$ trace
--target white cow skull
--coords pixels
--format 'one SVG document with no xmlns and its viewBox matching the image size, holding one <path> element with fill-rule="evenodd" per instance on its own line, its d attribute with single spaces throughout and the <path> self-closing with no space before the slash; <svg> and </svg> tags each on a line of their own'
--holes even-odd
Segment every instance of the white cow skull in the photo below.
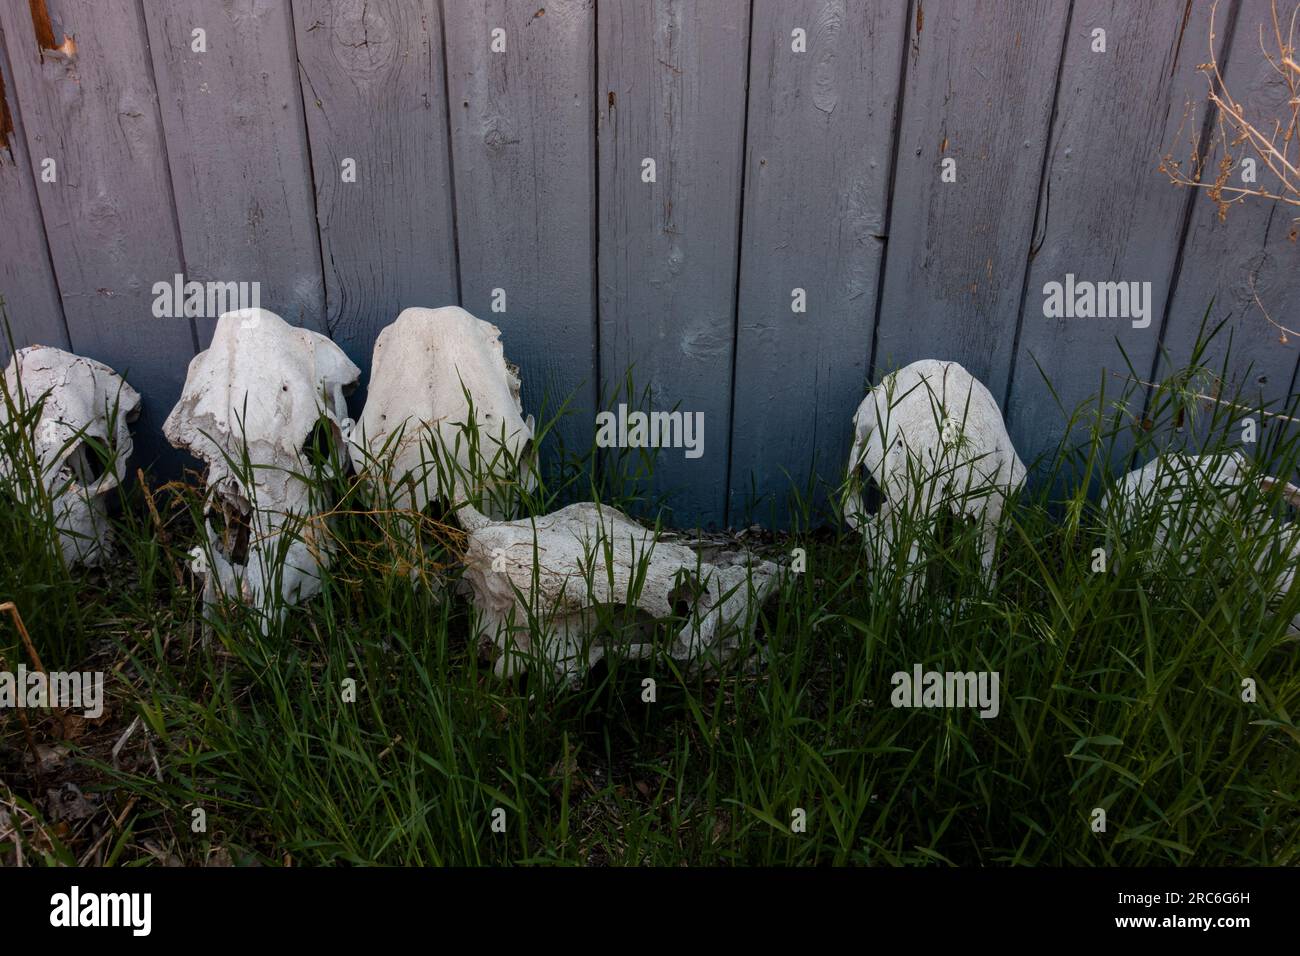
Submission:
<svg viewBox="0 0 1300 956">
<path fill-rule="evenodd" d="M 690 547 L 668 541 L 614 509 L 593 503 L 578 503 L 541 517 L 494 523 L 468 506 L 457 511 L 462 525 L 469 530 L 464 573 L 476 611 L 476 632 L 481 643 L 498 648 L 495 673 L 507 677 L 523 671 L 531 657 L 548 661 L 557 676 L 574 683 L 610 649 L 636 660 L 652 655 L 655 622 L 674 616 L 687 618 L 664 651 L 675 660 L 714 665 L 732 656 L 756 624 L 758 607 L 780 580 L 778 566 L 733 553 L 705 563 Z M 601 610 L 629 615 L 627 643 L 612 648 L 597 635 Z"/>
<path fill-rule="evenodd" d="M 336 344 L 318 333 L 291 326 L 274 313 L 256 308 L 222 314 L 210 347 L 191 360 L 182 396 L 164 424 L 164 434 L 174 446 L 188 450 L 207 464 L 206 550 L 195 555 L 195 570 L 206 577 L 205 598 L 210 602 L 221 592 L 269 611 L 277 606 L 276 596 L 287 605 L 314 595 L 320 588 L 319 571 L 329 563 L 329 537 L 309 518 L 328 504 L 317 500 L 305 476 L 311 473 L 309 447 L 323 418 L 329 423 L 329 475 L 345 465 L 333 455 L 349 425 L 344 395 L 361 373 Z"/>
<path fill-rule="evenodd" d="M 112 369 L 98 362 L 51 347 L 35 346 L 18 350 L 4 372 L 4 394 L 0 396 L 0 427 L 26 418 L 24 411 L 41 406 L 30 441 L 35 453 L 35 475 L 22 476 L 23 465 L 0 456 L 0 487 L 10 488 L 16 500 L 31 505 L 32 480 L 39 481 L 52 500 L 60 548 L 67 564 L 102 565 L 112 551 L 104 497 L 121 483 L 133 445 L 128 424 L 138 416 L 142 398 Z M 112 457 L 107 463 L 90 443 L 96 443 Z M 11 410 L 20 417 L 11 420 Z"/>
<path fill-rule="evenodd" d="M 499 328 L 451 305 L 439 309 L 407 308 L 379 335 L 374 349 L 370 384 L 365 407 L 351 438 L 350 449 L 356 471 L 381 470 L 391 492 L 390 507 L 420 511 L 432 500 L 455 501 L 467 493 L 487 492 L 485 508 L 495 516 L 502 516 L 501 502 L 517 484 L 530 490 L 535 484 L 534 426 L 532 417 L 523 418 L 518 370 L 505 360 Z M 469 395 L 479 443 L 471 449 Z"/>
<path fill-rule="evenodd" d="M 898 547 L 908 548 L 903 594 L 910 604 L 919 596 L 920 581 L 915 572 L 920 550 L 914 523 L 936 520 L 945 510 L 978 521 L 982 532 L 982 561 L 986 578 L 992 583 L 998 528 L 1007 497 L 1024 484 L 1026 470 L 1008 436 L 1001 412 L 987 388 L 957 363 L 923 359 L 886 376 L 864 399 L 854 417 L 855 435 L 848 467 L 844 513 L 851 528 L 864 532 L 872 558 L 888 568 Z M 866 515 L 861 493 L 864 469 L 884 497 L 878 514 Z"/>
<path fill-rule="evenodd" d="M 1273 477 L 1252 472 L 1249 462 L 1238 452 L 1203 455 L 1170 454 L 1156 458 L 1124 476 L 1101 500 L 1101 509 L 1108 521 L 1111 540 L 1123 539 L 1144 520 L 1152 521 L 1151 549 L 1144 557 L 1146 566 L 1155 566 L 1173 555 L 1184 567 L 1193 568 L 1199 565 L 1201 543 L 1213 538 L 1229 555 L 1237 543 L 1234 536 L 1223 533 L 1225 520 L 1256 532 L 1248 538 L 1253 542 L 1264 541 L 1265 547 L 1242 557 L 1262 572 L 1270 562 L 1270 554 L 1288 554 L 1284 571 L 1269 589 L 1278 600 L 1291 588 L 1300 558 L 1300 537 L 1294 524 L 1275 519 L 1266 500 L 1248 490 L 1252 482 L 1265 493 L 1280 486 L 1280 497 L 1293 506 L 1300 506 L 1300 488 Z M 1291 624 L 1291 633 L 1300 633 L 1300 615 Z"/>
</svg>

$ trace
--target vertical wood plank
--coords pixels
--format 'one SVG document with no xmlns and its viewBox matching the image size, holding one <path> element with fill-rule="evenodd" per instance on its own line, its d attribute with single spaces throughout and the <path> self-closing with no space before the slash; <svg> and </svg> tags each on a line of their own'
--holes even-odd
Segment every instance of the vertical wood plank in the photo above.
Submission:
<svg viewBox="0 0 1300 956">
<path fill-rule="evenodd" d="M 167 144 L 188 281 L 260 282 L 260 303 L 292 324 L 324 329 L 323 285 L 306 138 L 288 5 L 273 0 L 172 0 L 165 4 L 144 4 Z M 219 315 L 195 320 L 201 345 L 206 348 Z M 205 52 L 195 50 L 195 30 L 201 30 Z"/>
<path fill-rule="evenodd" d="M 1192 356 L 1202 318 L 1213 300 L 1208 326 L 1226 323 L 1199 361 L 1217 374 L 1229 360 L 1221 390 L 1226 397 L 1239 393 L 1244 402 L 1278 411 L 1291 395 L 1300 343 L 1271 324 L 1260 306 L 1277 322 L 1295 330 L 1300 309 L 1300 260 L 1295 207 L 1252 197 L 1232 206 L 1221 220 L 1215 203 L 1201 190 L 1191 196 L 1192 210 L 1180 272 L 1163 341 L 1163 353 L 1155 364 L 1153 382 L 1187 365 Z M 1254 116 L 1282 116 L 1287 96 L 1286 87 L 1260 54 L 1260 24 L 1271 37 L 1271 15 L 1268 0 L 1246 0 L 1240 5 L 1224 72 L 1229 93 Z M 1223 156 L 1221 141 L 1206 159 L 1206 180 L 1213 180 Z M 1205 30 L 1206 11 L 1199 11 L 1199 43 L 1193 48 L 1202 61 L 1208 58 Z M 1243 147 L 1234 148 L 1234 185 L 1242 185 L 1240 159 L 1251 154 Z M 1266 416 L 1260 422 L 1260 444 L 1267 442 L 1275 428 Z M 1204 80 L 1197 91 L 1198 111 L 1206 108 Z M 1219 9 L 1218 32 L 1223 35 L 1225 10 Z M 1261 165 L 1259 185 L 1265 185 L 1268 175 Z"/>
<path fill-rule="evenodd" d="M 437 0 L 294 0 L 293 13 L 313 167 L 331 335 L 368 376 L 375 337 L 405 307 L 458 304 L 441 24 Z M 345 158 L 356 160 L 356 182 L 343 182 L 342 165 Z"/>
<path fill-rule="evenodd" d="M 599 235 L 600 372 L 603 392 L 622 380 L 631 366 L 637 397 L 648 387 L 651 410 L 704 414 L 703 455 L 687 460 L 683 449 L 660 449 L 655 462 L 655 489 L 667 493 L 667 522 L 680 526 L 724 520 L 742 179 L 749 0 L 648 0 L 636 4 L 603 0 L 598 3 Z M 642 182 L 643 159 L 655 160 L 657 182 Z"/>
<path fill-rule="evenodd" d="M 596 396 L 595 255 L 594 0 L 556 0 L 521 3 L 514 0 L 447 5 L 447 51 L 462 299 L 465 309 L 501 327 L 507 356 L 521 367 L 526 410 L 539 415 L 545 398 L 548 418 L 571 395 L 571 412 L 559 427 L 566 446 L 584 452 L 591 447 Z M 491 50 L 492 30 L 504 29 L 504 53 Z M 504 294 L 505 311 L 493 311 L 495 289 Z"/>
<path fill-rule="evenodd" d="M 161 435 L 161 423 L 178 397 L 194 347 L 194 329 L 187 318 L 154 318 L 152 286 L 183 271 L 158 104 L 140 7 L 131 0 L 46 0 L 63 51 L 39 49 L 27 4 L 0 4 L 0 25 L 6 33 L 14 81 L 26 128 L 30 163 L 37 169 L 48 156 L 57 162 L 57 183 L 39 183 L 38 195 L 74 351 L 106 363 L 125 376 L 144 397 L 142 416 L 136 427 L 136 446 L 141 465 L 160 455 L 176 462 Z"/>
<path fill-rule="evenodd" d="M 1125 354 L 1143 377 L 1157 354 L 1162 319 L 1174 275 L 1186 209 L 1186 194 L 1170 185 L 1159 169 L 1162 157 L 1201 120 L 1185 116 L 1185 103 L 1204 90 L 1204 78 L 1196 68 L 1208 58 L 1208 33 L 1202 16 L 1193 12 L 1184 30 L 1185 0 L 1159 0 L 1136 8 L 1119 0 L 1076 0 L 1065 48 L 1056 115 L 1042 185 L 1015 366 L 1006 411 L 1011 436 L 1026 464 L 1055 449 L 1076 406 L 1099 393 L 1104 377 L 1106 396 L 1119 395 L 1130 376 Z M 1144 317 L 1045 317 L 1045 284 L 1067 282 L 1067 273 L 1080 282 L 1146 283 L 1151 293 Z M 1106 51 L 1096 51 L 1093 30 L 1105 30 Z"/>
<path fill-rule="evenodd" d="M 803 492 L 813 471 L 835 485 L 850 447 L 852 415 L 865 394 L 886 216 L 893 128 L 908 5 L 880 0 L 757 0 L 754 6 L 739 313 L 731 457 L 730 523 L 787 521 L 786 498 L 792 486 Z M 806 53 L 792 50 L 792 31 L 806 31 Z M 804 289 L 807 312 L 793 312 L 794 289 Z"/>
<path fill-rule="evenodd" d="M 1000 397 L 1004 394 L 1014 349 L 1015 329 L 1068 7 L 1059 0 L 1006 3 L 991 0 L 917 1 L 909 34 L 891 224 L 873 363 L 875 375 L 926 357 L 958 361 Z M 956 159 L 956 183 L 941 182 L 941 160 Z"/>
<path fill-rule="evenodd" d="M 11 359 L 9 334 L 17 348 L 40 343 L 66 349 L 70 346 L 36 192 L 36 180 L 27 151 L 25 133 L 7 53 L 7 36 L 0 30 L 0 153 L 0 295 L 4 300 L 9 328 L 0 327 L 0 369 Z"/>
</svg>

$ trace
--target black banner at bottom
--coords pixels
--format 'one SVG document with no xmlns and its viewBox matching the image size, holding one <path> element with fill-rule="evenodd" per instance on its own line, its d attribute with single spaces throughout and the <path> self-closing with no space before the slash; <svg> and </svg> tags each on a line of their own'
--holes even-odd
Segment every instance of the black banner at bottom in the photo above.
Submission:
<svg viewBox="0 0 1300 956">
<path fill-rule="evenodd" d="M 837 922 L 859 938 L 876 930 L 891 933 L 923 927 L 927 942 L 954 939 L 1034 940 L 1107 936 L 1184 940 L 1193 933 L 1230 944 L 1240 933 L 1291 931 L 1300 877 L 1295 869 L 1133 870 L 849 870 L 659 869 L 627 870 L 177 869 L 31 869 L 0 871 L 0 888 L 13 940 L 48 934 L 80 943 L 164 941 L 170 945 L 238 943 L 270 931 L 298 943 L 331 945 L 407 933 L 488 930 L 497 941 L 503 931 L 536 937 L 560 931 L 582 937 L 608 923 L 620 931 L 636 925 L 655 933 L 688 929 L 693 937 L 710 927 L 730 941 L 750 933 L 833 931 Z M 448 920 L 469 916 L 459 930 Z"/>
</svg>

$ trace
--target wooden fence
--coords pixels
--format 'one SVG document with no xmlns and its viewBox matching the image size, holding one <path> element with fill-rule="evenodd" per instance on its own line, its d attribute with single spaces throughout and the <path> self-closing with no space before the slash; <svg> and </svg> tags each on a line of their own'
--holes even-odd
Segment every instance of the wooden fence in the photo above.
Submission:
<svg viewBox="0 0 1300 956">
<path fill-rule="evenodd" d="M 1043 377 L 1069 406 L 1089 396 L 1110 371 L 1160 375 L 1162 348 L 1175 363 L 1187 356 L 1212 297 L 1252 393 L 1269 402 L 1293 392 L 1297 354 L 1254 302 L 1257 293 L 1275 317 L 1295 310 L 1300 279 L 1293 208 L 1245 202 L 1223 219 L 1202 191 L 1175 188 L 1156 167 L 1209 128 L 1205 103 L 1210 4 L 1196 0 L 120 0 L 2 0 L 0 66 L 5 107 L 0 155 L 0 284 L 16 340 L 65 346 L 121 369 L 146 398 L 139 443 L 146 462 L 161 453 L 160 424 L 178 395 L 190 357 L 211 338 L 213 317 L 156 317 L 155 283 L 258 281 L 262 306 L 334 337 L 365 370 L 376 334 L 405 306 L 457 303 L 502 327 L 508 357 L 523 367 L 529 408 L 573 394 L 575 412 L 561 429 L 569 443 L 590 446 L 597 403 L 631 373 L 655 409 L 704 413 L 703 455 L 661 450 L 656 471 L 679 523 L 739 523 L 815 471 L 834 481 L 849 447 L 852 411 L 881 371 L 925 356 L 958 360 L 991 387 L 1026 461 L 1057 442 L 1065 420 Z M 1238 96 L 1277 100 L 1279 85 L 1258 51 L 1268 0 L 1222 0 L 1213 44 Z M 1065 278 L 1151 283 L 1150 320 L 1045 317 L 1043 288 Z"/>
</svg>

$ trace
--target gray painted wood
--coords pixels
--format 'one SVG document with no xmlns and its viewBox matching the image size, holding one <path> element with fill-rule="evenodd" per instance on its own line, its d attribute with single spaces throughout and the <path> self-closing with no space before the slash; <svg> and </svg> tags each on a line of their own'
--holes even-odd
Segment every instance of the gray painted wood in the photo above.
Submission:
<svg viewBox="0 0 1300 956">
<path fill-rule="evenodd" d="M 189 319 L 154 319 L 152 285 L 192 269 L 194 278 L 260 278 L 266 304 L 295 319 L 316 315 L 365 369 L 376 333 L 405 306 L 460 302 L 504 329 L 508 355 L 523 366 L 528 404 L 577 387 L 585 402 L 620 383 L 630 364 L 653 409 L 705 412 L 704 457 L 688 461 L 680 448 L 658 452 L 656 490 L 673 489 L 671 523 L 745 522 L 751 486 L 772 500 L 816 471 L 837 482 L 867 374 L 926 356 L 959 360 L 1007 399 L 1012 434 L 1026 458 L 1057 441 L 1063 421 L 1041 384 L 1036 358 L 1071 403 L 1120 365 L 1116 334 L 1145 374 L 1165 375 L 1152 332 L 1113 321 L 1043 319 L 1042 284 L 1060 278 L 1151 280 L 1172 364 L 1185 364 L 1207 302 L 1228 326 L 1206 361 L 1220 363 L 1228 330 L 1236 337 L 1226 389 L 1273 402 L 1293 394 L 1300 344 L 1265 321 L 1250 289 L 1286 325 L 1300 300 L 1300 254 L 1290 208 L 1247 201 L 1221 221 L 1208 198 L 1172 188 L 1155 168 L 1179 135 L 1184 98 L 1201 102 L 1207 7 L 1163 0 L 1137 8 L 1108 0 L 1020 3 L 763 0 L 750 0 L 532 3 L 374 0 L 141 4 L 135 0 L 50 0 L 57 41 L 74 34 L 76 53 L 40 52 L 26 3 L 0 5 L 5 90 L 16 121 L 13 163 L 0 156 L 0 283 L 22 338 L 72 346 L 125 372 L 147 401 L 138 436 L 145 463 L 164 446 L 159 427 L 179 391 L 197 336 Z M 1236 30 L 1221 29 L 1234 96 L 1251 103 L 1271 96 L 1255 30 L 1268 0 L 1242 0 Z M 593 437 L 589 407 L 565 428 L 565 440 L 584 447 Z M 809 29 L 809 53 L 787 54 L 793 27 Z M 45 156 L 58 160 L 58 184 L 33 178 Z M 208 59 L 189 51 L 194 26 L 208 30 Z M 1108 28 L 1108 54 L 1089 51 L 1092 26 Z M 958 183 L 940 182 L 941 158 L 958 159 Z M 494 25 L 508 29 L 504 56 L 487 47 Z M 807 290 L 808 313 L 789 312 L 792 288 Z M 490 313 L 491 289 L 506 289 L 508 312 Z M 656 158 L 658 182 L 640 182 L 644 157 Z M 343 158 L 357 159 L 358 182 L 341 182 Z M 780 523 L 787 515 L 758 507 L 752 518 Z"/>
<path fill-rule="evenodd" d="M 1247 404 L 1259 404 L 1277 412 L 1293 391 L 1300 337 L 1285 334 L 1266 319 L 1261 303 L 1275 322 L 1295 330 L 1300 324 L 1294 317 L 1300 309 L 1300 256 L 1295 207 L 1251 197 L 1231 207 L 1221 221 L 1215 203 L 1202 192 L 1191 195 L 1191 219 L 1184 249 L 1184 262 L 1175 291 L 1163 343 L 1164 351 L 1154 371 L 1155 382 L 1190 363 L 1203 315 L 1213 299 L 1209 326 L 1224 322 L 1223 330 L 1209 344 L 1200 362 L 1217 373 L 1223 369 L 1231 335 L 1231 360 L 1219 385 L 1225 398 L 1239 394 Z M 1261 115 L 1280 116 L 1284 89 L 1259 52 L 1259 24 L 1271 23 L 1268 0 L 1246 0 L 1238 13 L 1224 76 L 1233 97 Z M 1218 148 L 1209 157 L 1206 168 L 1213 177 L 1223 154 Z M 1259 444 L 1268 442 L 1274 427 L 1265 416 Z M 1237 159 L 1248 154 L 1241 148 L 1233 154 Z M 1203 80 L 1199 100 L 1205 100 Z M 1240 185 L 1240 165 L 1234 182 Z"/>
<path fill-rule="evenodd" d="M 661 449 L 655 463 L 655 488 L 669 494 L 670 520 L 679 525 L 722 521 L 725 510 L 742 171 L 749 3 L 745 0 L 648 0 L 638 3 L 598 2 L 599 272 L 601 390 L 607 392 L 632 366 L 637 397 L 648 386 L 650 409 L 704 414 L 703 455 L 688 461 L 682 449 Z M 642 159 L 656 160 L 657 182 L 642 182 Z"/>
<path fill-rule="evenodd" d="M 1068 6 L 1058 0 L 1017 3 L 946 0 L 916 4 L 909 34 L 893 202 L 874 359 L 875 376 L 922 358 L 956 360 L 999 396 L 1004 395 L 1014 347 L 1015 330 Z M 957 182 L 941 183 L 941 159 L 957 160 Z"/>
<path fill-rule="evenodd" d="M 17 348 L 40 343 L 65 349 L 70 345 L 57 287 L 50 264 L 48 245 L 37 199 L 35 178 L 27 150 L 22 118 L 6 51 L 6 35 L 0 30 L 0 78 L 5 104 L 4 115 L 9 116 L 12 127 L 6 138 L 8 147 L 0 143 L 0 221 L 4 232 L 3 253 L 0 257 L 0 298 L 4 299 L 8 330 L 0 322 L 0 367 L 6 366 L 11 356 L 9 335 Z"/>
<path fill-rule="evenodd" d="M 165 4 L 143 3 L 164 125 L 187 274 L 192 281 L 259 282 L 260 304 L 293 324 L 321 330 L 324 322 L 323 291 L 314 206 L 288 4 L 264 0 L 170 0 Z M 206 348 L 219 315 L 207 315 L 195 321 L 201 345 Z M 193 50 L 195 29 L 205 31 L 206 53 Z"/>
<path fill-rule="evenodd" d="M 804 491 L 814 467 L 827 482 L 837 483 L 850 446 L 852 414 L 865 395 L 885 224 L 894 118 L 907 8 L 903 3 L 863 0 L 758 0 L 754 7 L 738 333 L 731 456 L 730 523 L 785 521 L 791 487 Z M 792 51 L 792 30 L 806 30 L 807 52 Z M 794 313 L 792 289 L 805 290 L 807 313 Z"/>
<path fill-rule="evenodd" d="M 1164 155 L 1185 147 L 1189 137 L 1200 129 L 1201 112 L 1189 116 L 1186 105 L 1204 93 L 1205 81 L 1197 67 L 1209 58 L 1208 26 L 1199 16 L 1182 28 L 1186 0 L 1160 0 L 1136 8 L 1119 0 L 1075 0 L 1063 59 L 1055 119 L 1040 194 L 1014 373 L 1006 409 L 1009 431 L 1026 464 L 1055 450 L 1075 409 L 1085 400 L 1091 410 L 1104 383 L 1108 406 L 1132 378 L 1125 357 L 1143 378 L 1154 360 L 1181 239 L 1187 198 L 1159 169 Z M 1087 282 L 1149 283 L 1148 326 L 1137 329 L 1130 318 L 1045 317 L 1045 284 L 1066 282 L 1067 273 Z M 1093 51 L 1093 30 L 1106 30 L 1106 52 Z M 1139 387 L 1131 414 L 1140 419 L 1145 390 Z"/>
<path fill-rule="evenodd" d="M 312 158 L 324 266 L 329 328 L 332 335 L 367 376 L 375 337 L 404 307 L 458 304 L 452 198 L 441 29 L 437 0 L 373 0 L 341 3 L 324 0 L 295 0 L 292 8 Z M 342 182 L 343 159 L 356 159 L 356 183 Z"/>
<path fill-rule="evenodd" d="M 507 356 L 521 367 L 525 410 L 549 418 L 572 395 L 571 412 L 559 427 L 566 446 L 582 453 L 591 447 L 597 392 L 595 274 L 594 0 L 554 0 L 532 4 L 503 0 L 447 5 L 447 50 L 462 302 L 466 310 L 501 327 Z M 505 53 L 492 52 L 490 42 L 493 29 L 506 30 Z M 496 288 L 505 293 L 505 312 L 491 311 Z"/>
<path fill-rule="evenodd" d="M 57 161 L 58 182 L 39 184 L 38 194 L 73 351 L 106 363 L 124 375 L 145 399 L 137 429 L 137 460 L 145 465 L 161 452 L 173 466 L 178 460 L 161 436 L 161 423 L 178 397 L 194 347 L 193 325 L 187 318 L 154 318 L 153 285 L 183 271 L 161 122 L 140 9 L 133 0 L 64 0 L 58 6 L 57 33 L 74 37 L 76 52 L 69 56 L 39 50 L 26 4 L 0 4 L 0 25 L 5 31 L 15 87 L 26 129 L 29 160 L 36 169 L 47 156 Z"/>
</svg>

